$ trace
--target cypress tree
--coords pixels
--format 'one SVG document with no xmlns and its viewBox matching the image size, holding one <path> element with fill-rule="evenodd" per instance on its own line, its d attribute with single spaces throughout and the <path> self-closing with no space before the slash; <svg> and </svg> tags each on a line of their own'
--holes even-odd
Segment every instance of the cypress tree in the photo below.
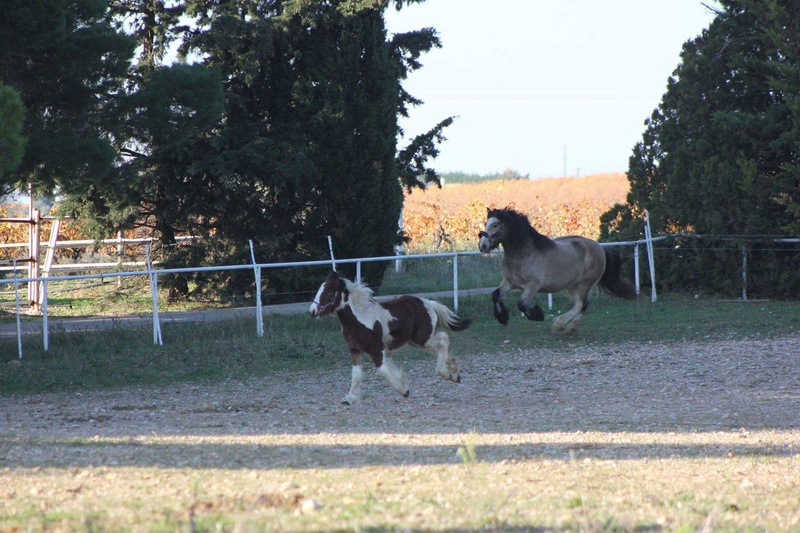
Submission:
<svg viewBox="0 0 800 533">
<path fill-rule="evenodd" d="M 91 217 L 98 237 L 113 228 L 146 227 L 162 241 L 164 266 L 250 262 L 249 240 L 254 240 L 259 261 L 318 259 L 327 255 L 327 235 L 331 235 L 338 258 L 390 255 L 403 236 L 397 231 L 404 189 L 439 181 L 428 164 L 451 121 L 448 117 L 398 150 L 398 118 L 419 102 L 400 85 L 409 72 L 421 67 L 420 56 L 440 43 L 432 28 L 388 37 L 383 18 L 388 0 L 334 0 L 329 2 L 226 0 L 211 3 L 195 0 L 167 4 L 160 0 L 78 0 L 73 2 L 9 0 L 0 21 L 0 79 L 20 93 L 27 112 L 23 134 L 29 142 L 18 172 L 3 183 L 20 189 L 30 182 L 43 194 L 59 193 L 68 211 Z M 269 289 L 275 292 L 307 291 L 319 281 L 313 272 L 269 272 Z M 236 294 L 253 285 L 250 275 L 239 271 L 214 277 L 195 275 L 199 288 L 217 287 Z M 180 58 L 192 57 L 194 63 L 163 65 L 171 44 L 180 42 Z M 179 232 L 213 237 L 186 247 L 172 247 Z M 385 265 L 365 264 L 365 279 L 378 286 Z M 190 286 L 184 278 L 174 285 L 183 293 Z M 391 4 L 398 9 L 407 2 L 397 0 Z"/>
<path fill-rule="evenodd" d="M 401 81 L 416 67 L 421 53 L 440 43 L 431 29 L 388 38 L 383 17 L 386 2 L 364 1 L 298 2 L 220 2 L 210 9 L 203 3 L 187 5 L 189 13 L 197 15 L 198 29 L 186 40 L 184 51 L 204 55 L 207 64 L 219 69 L 225 82 L 225 114 L 218 128 L 203 138 L 194 169 L 208 183 L 209 199 L 203 220 L 211 221 L 216 238 L 199 247 L 207 261 L 249 262 L 248 240 L 255 241 L 257 260 L 268 262 L 316 259 L 327 256 L 327 236 L 331 236 L 337 258 L 390 255 L 402 237 L 397 229 L 403 198 L 402 187 L 418 186 L 437 177 L 425 164 L 436 152 L 446 120 L 399 152 L 397 117 L 416 101 L 402 89 Z M 281 272 L 267 271 L 269 289 L 276 293 L 308 291 L 317 284 L 318 274 L 293 270 Z M 235 273 L 216 282 L 238 290 L 252 283 L 250 274 Z M 378 286 L 386 264 L 364 264 L 364 279 Z M 209 279 L 196 277 L 201 283 Z"/>
<path fill-rule="evenodd" d="M 796 44 L 782 45 L 797 42 L 797 9 L 793 14 L 772 2 L 772 12 L 759 2 L 724 0 L 723 8 L 706 31 L 684 45 L 680 63 L 669 83 L 661 104 L 648 121 L 642 141 L 635 146 L 627 174 L 632 185 L 626 206 L 616 206 L 602 217 L 601 238 L 620 239 L 640 238 L 644 209 L 649 211 L 653 233 L 694 233 L 718 238 L 680 239 L 675 246 L 658 257 L 659 280 L 665 288 L 706 289 L 730 295 L 738 294 L 742 248 L 749 247 L 750 293 L 774 297 L 798 293 L 800 286 L 796 253 L 787 253 L 787 247 L 774 242 L 771 237 L 785 235 L 795 225 L 800 151 L 797 123 L 797 65 Z M 738 235 L 749 236 L 746 243 L 727 237 Z"/>
</svg>

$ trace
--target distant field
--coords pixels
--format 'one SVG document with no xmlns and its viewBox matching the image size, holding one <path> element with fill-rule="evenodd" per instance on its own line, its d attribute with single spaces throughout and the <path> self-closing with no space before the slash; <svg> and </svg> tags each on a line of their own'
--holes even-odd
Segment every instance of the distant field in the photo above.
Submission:
<svg viewBox="0 0 800 533">
<path fill-rule="evenodd" d="M 540 232 L 553 236 L 577 234 L 597 239 L 599 232 L 599 216 L 615 204 L 624 202 L 629 189 L 629 183 L 624 173 L 594 175 L 578 178 L 548 178 L 536 180 L 500 180 L 469 184 L 452 184 L 407 194 L 404 205 L 403 222 L 406 233 L 410 238 L 409 251 L 420 252 L 472 249 L 475 237 L 485 223 L 486 207 L 512 207 L 527 214 Z"/>
</svg>

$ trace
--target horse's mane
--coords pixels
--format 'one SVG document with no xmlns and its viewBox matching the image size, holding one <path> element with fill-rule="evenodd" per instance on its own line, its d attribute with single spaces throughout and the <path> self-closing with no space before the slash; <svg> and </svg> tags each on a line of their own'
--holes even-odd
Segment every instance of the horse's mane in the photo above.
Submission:
<svg viewBox="0 0 800 533">
<path fill-rule="evenodd" d="M 358 307 L 368 304 L 374 300 L 372 300 L 373 294 L 373 290 L 363 283 L 356 283 L 344 278 L 342 278 L 345 283 L 346 288 L 348 292 L 351 303 Z"/>
<path fill-rule="evenodd" d="M 500 220 L 507 227 L 507 233 L 504 239 L 504 246 L 517 247 L 527 237 L 531 238 L 535 249 L 542 252 L 546 251 L 555 247 L 555 242 L 551 239 L 535 230 L 526 216 L 508 207 L 501 209 L 493 209 L 489 211 L 489 218 L 494 217 Z"/>
</svg>

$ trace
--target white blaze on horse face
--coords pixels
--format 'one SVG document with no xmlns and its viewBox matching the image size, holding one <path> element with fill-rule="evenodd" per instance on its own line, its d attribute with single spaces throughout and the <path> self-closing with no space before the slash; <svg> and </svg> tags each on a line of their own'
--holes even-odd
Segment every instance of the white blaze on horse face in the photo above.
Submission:
<svg viewBox="0 0 800 533">
<path fill-rule="evenodd" d="M 496 217 L 492 217 L 487 220 L 484 233 L 493 236 L 499 233 L 501 229 L 501 223 Z M 479 241 L 479 250 L 483 253 L 489 253 L 496 245 L 493 240 L 485 235 L 482 235 Z"/>
<path fill-rule="evenodd" d="M 325 283 L 322 283 L 317 292 L 309 309 L 309 313 L 310 313 L 312 317 L 316 317 L 320 312 L 319 300 L 324 292 L 325 287 Z"/>
<path fill-rule="evenodd" d="M 318 316 L 323 310 L 325 306 L 328 302 L 321 302 L 320 299 L 325 292 L 325 287 L 328 283 L 326 282 L 319 286 L 319 289 L 314 297 L 314 301 L 311 303 L 311 307 L 308 308 L 308 312 L 311 313 L 311 316 Z"/>
</svg>

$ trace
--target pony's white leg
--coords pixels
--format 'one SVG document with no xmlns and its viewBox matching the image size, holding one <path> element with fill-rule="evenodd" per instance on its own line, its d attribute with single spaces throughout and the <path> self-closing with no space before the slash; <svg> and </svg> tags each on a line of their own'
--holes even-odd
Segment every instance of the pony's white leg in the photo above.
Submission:
<svg viewBox="0 0 800 533">
<path fill-rule="evenodd" d="M 361 397 L 361 387 L 363 375 L 362 364 L 355 364 L 352 366 L 351 387 L 349 392 L 342 400 L 341 404 L 353 405 L 359 401 Z"/>
<path fill-rule="evenodd" d="M 393 389 L 405 397 L 409 396 L 409 391 L 404 371 L 394 364 L 394 362 L 384 353 L 381 366 L 377 368 L 377 374 L 385 379 Z"/>
<path fill-rule="evenodd" d="M 437 332 L 428 340 L 424 346 L 425 349 L 437 357 L 436 367 L 436 372 L 443 378 L 457 383 L 461 382 L 457 361 L 449 355 L 449 336 L 444 332 Z"/>
</svg>

